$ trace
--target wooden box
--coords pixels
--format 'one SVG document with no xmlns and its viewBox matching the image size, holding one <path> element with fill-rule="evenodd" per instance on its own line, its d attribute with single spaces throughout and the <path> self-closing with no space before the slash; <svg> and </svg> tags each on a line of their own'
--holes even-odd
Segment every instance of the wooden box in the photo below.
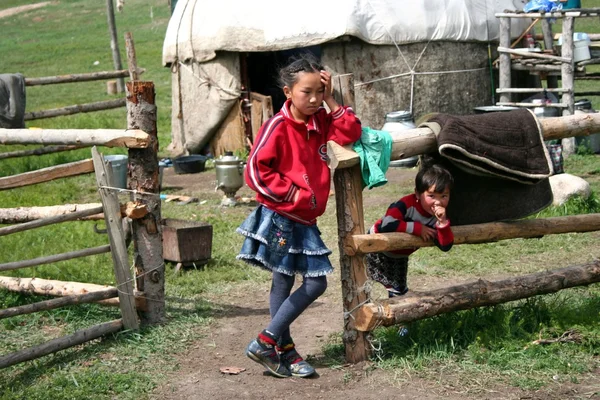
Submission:
<svg viewBox="0 0 600 400">
<path fill-rule="evenodd" d="M 166 218 L 161 221 L 163 234 L 163 259 L 184 264 L 189 263 L 205 263 L 211 258 L 212 244 L 212 236 L 213 232 L 212 225 L 204 222 L 173 219 Z"/>
</svg>

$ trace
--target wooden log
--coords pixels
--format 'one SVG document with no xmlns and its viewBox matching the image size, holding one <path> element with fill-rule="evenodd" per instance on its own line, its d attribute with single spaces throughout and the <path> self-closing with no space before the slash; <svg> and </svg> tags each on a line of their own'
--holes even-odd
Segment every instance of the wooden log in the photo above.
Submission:
<svg viewBox="0 0 600 400">
<path fill-rule="evenodd" d="M 68 348 L 84 343 L 111 333 L 115 333 L 123 329 L 123 325 L 122 320 L 116 320 L 94 326 L 80 330 L 70 335 L 51 340 L 43 344 L 25 349 L 0 357 L 0 369 L 4 368 L 26 361 L 31 360 Z"/>
<path fill-rule="evenodd" d="M 537 238 L 551 234 L 559 234 L 571 232 L 588 232 L 600 230 L 600 214 L 586 214 L 581 215 L 503 222 L 497 222 L 458 226 L 452 227 L 455 245 L 464 244 L 489 243 L 502 240 L 518 238 Z M 423 240 L 419 237 L 406 233 L 381 233 L 373 234 L 353 235 L 347 239 L 345 250 L 348 254 L 361 254 L 404 249 L 433 246 L 432 242 Z"/>
<path fill-rule="evenodd" d="M 6 263 L 0 264 L 0 271 L 5 271 L 12 270 L 40 265 L 62 261 L 110 252 L 110 244 L 101 246 L 68 252 L 26 260 Z"/>
<path fill-rule="evenodd" d="M 129 71 L 125 69 L 114 71 L 105 71 L 90 73 L 73 74 L 35 78 L 25 78 L 25 86 L 33 86 L 68 83 L 102 80 L 127 77 L 129 75 Z M 145 69 L 140 69 L 139 73 L 145 72 Z"/>
<path fill-rule="evenodd" d="M 93 171 L 93 164 L 91 159 L 83 160 L 41 169 L 20 174 L 0 178 L 0 190 L 4 190 L 14 188 L 32 185 L 53 180 L 55 179 L 76 176 L 89 173 Z"/>
<path fill-rule="evenodd" d="M 92 152 L 96 174 L 96 179 L 103 205 L 106 225 L 109 238 L 114 272 L 119 292 L 118 296 L 120 301 L 119 303 L 125 328 L 129 330 L 137 330 L 139 327 L 138 318 L 136 312 L 132 276 L 129 266 L 129 262 L 126 239 L 121 218 L 120 206 L 118 196 L 114 190 L 106 189 L 112 179 L 112 169 L 98 151 L 96 147 L 93 147 Z"/>
<path fill-rule="evenodd" d="M 499 88 L 511 88 L 511 58 L 509 53 L 500 53 L 499 58 Z M 509 18 L 500 18 L 499 23 L 499 45 L 503 47 L 510 47 L 511 29 L 511 22 Z M 510 93 L 501 93 L 499 97 L 499 101 L 511 101 L 511 97 Z"/>
<path fill-rule="evenodd" d="M 2 236 L 14 233 L 58 223 L 75 220 L 100 213 L 104 210 L 102 205 L 98 207 L 82 210 L 75 212 L 51 217 L 11 226 L 0 228 L 0 236 Z"/>
<path fill-rule="evenodd" d="M 126 32 L 125 35 L 126 51 L 128 63 L 128 67 L 130 80 L 135 81 L 139 79 L 136 54 L 134 45 L 133 36 L 131 32 Z"/>
<path fill-rule="evenodd" d="M 359 165 L 349 169 L 336 170 L 333 178 L 335 187 L 338 233 L 338 243 L 340 250 L 340 268 L 342 288 L 342 299 L 344 311 L 344 325 L 343 340 L 345 347 L 345 356 L 347 361 L 353 363 L 369 359 L 371 347 L 367 335 L 354 329 L 354 321 L 350 312 L 367 300 L 368 296 L 364 289 L 367 278 L 362 258 L 344 253 L 344 243 L 347 238 L 355 234 L 361 234 L 365 232 L 364 225 L 362 190 L 362 177 Z M 354 106 L 354 80 L 352 74 L 334 77 L 334 96 L 339 104 Z"/>
<path fill-rule="evenodd" d="M 123 97 L 118 99 L 107 100 L 90 103 L 76 105 L 72 105 L 59 108 L 32 112 L 26 112 L 24 115 L 24 120 L 27 121 L 70 115 L 81 113 L 93 112 L 124 107 L 126 103 L 126 101 Z"/>
<path fill-rule="evenodd" d="M 561 117 L 551 117 L 538 119 L 545 140 L 559 139 L 574 136 L 587 136 L 600 131 L 600 113 L 590 113 L 588 114 L 579 114 Z M 392 138 L 392 149 L 391 160 L 396 160 L 416 155 L 437 152 L 437 144 L 435 135 L 431 129 L 424 127 L 400 131 L 390 131 Z M 352 146 L 340 146 L 330 140 L 327 145 L 328 164 L 331 169 L 347 168 L 358 164 L 359 156 L 352 150 Z"/>
<path fill-rule="evenodd" d="M 531 52 L 525 49 L 512 49 L 500 46 L 498 48 L 498 52 L 522 56 L 524 57 L 540 59 L 560 62 L 565 63 L 573 62 L 571 58 L 562 57 L 540 53 Z"/>
<path fill-rule="evenodd" d="M 0 154 L 0 160 L 4 159 L 20 157 L 35 155 L 35 156 L 53 153 L 73 150 L 82 148 L 87 147 L 82 145 L 63 145 L 61 146 L 46 146 L 34 149 L 13 151 Z"/>
<path fill-rule="evenodd" d="M 148 134 L 141 130 L 99 129 L 0 129 L 0 144 L 71 144 L 75 143 L 86 146 L 126 147 L 131 148 L 144 148 L 149 146 L 150 138 Z"/>
<path fill-rule="evenodd" d="M 145 149 L 130 149 L 128 154 L 130 186 L 135 192 L 132 200 L 145 206 L 150 212 L 143 217 L 132 221 L 134 252 L 134 265 L 137 290 L 143 292 L 143 296 L 147 299 L 147 307 L 139 312 L 140 317 L 143 324 L 149 325 L 162 323 L 165 319 L 165 267 L 162 248 L 162 233 L 160 228 L 161 214 L 161 203 L 159 195 L 158 168 L 158 142 L 156 121 L 155 90 L 152 82 L 130 81 L 127 85 L 127 125 L 129 129 L 140 129 L 149 133 L 152 139 L 149 147 Z M 153 195 L 144 195 L 146 192 Z"/>
<path fill-rule="evenodd" d="M 67 296 L 43 301 L 31 304 L 24 305 L 0 310 L 0 319 L 42 311 L 46 311 L 66 306 L 80 304 L 91 303 L 116 297 L 118 296 L 118 292 L 116 288 L 112 288 L 104 290 L 92 292 L 84 294 Z"/>
<path fill-rule="evenodd" d="M 87 283 L 52 280 L 37 278 L 23 278 L 0 276 L 0 287 L 10 291 L 24 293 L 51 296 L 65 296 L 80 295 L 93 292 L 104 291 L 116 288 L 110 286 Z M 98 303 L 111 306 L 118 306 L 119 302 L 118 298 L 103 300 Z"/>
<path fill-rule="evenodd" d="M 561 102 L 568 105 L 568 108 L 564 109 L 562 113 L 563 116 L 574 115 L 574 97 L 573 93 L 574 87 L 574 42 L 573 38 L 574 28 L 574 17 L 565 17 L 562 22 L 563 43 L 561 50 L 562 56 L 570 61 L 561 65 L 561 78 L 562 88 L 569 90 L 561 95 Z M 561 140 L 563 158 L 575 153 L 576 147 L 576 142 L 574 137 L 566 137 Z"/>
<path fill-rule="evenodd" d="M 542 38 L 544 43 L 544 47 L 547 51 L 551 50 L 553 54 L 557 54 L 554 48 L 554 40 L 552 34 L 552 25 L 548 19 L 543 19 L 541 23 L 542 27 Z M 547 84 L 547 88 L 550 89 L 558 88 L 558 76 L 548 75 L 546 77 Z"/>
<path fill-rule="evenodd" d="M 106 0 L 107 19 L 108 23 L 110 38 L 111 36 L 111 48 L 113 60 L 113 65 L 115 70 L 121 70 L 122 66 L 121 59 L 118 42 L 117 32 L 114 13 L 113 0 Z M 122 94 L 125 90 L 124 79 L 120 77 L 117 81 L 118 92 Z"/>
<path fill-rule="evenodd" d="M 75 213 L 79 211 L 100 207 L 102 207 L 102 203 L 89 203 L 87 204 L 69 204 L 54 206 L 26 207 L 10 208 L 0 208 L 0 224 L 8 224 L 23 223 L 55 216 Z M 96 214 L 81 218 L 83 220 L 95 220 L 104 219 L 103 213 Z"/>
<path fill-rule="evenodd" d="M 426 292 L 410 292 L 406 295 L 389 300 L 383 300 L 377 303 L 366 304 L 357 310 L 355 316 L 356 320 L 355 324 L 356 328 L 362 331 L 370 331 L 379 326 L 388 326 L 428 318 L 440 314 L 479 307 L 499 304 L 543 294 L 553 293 L 563 289 L 587 285 L 600 282 L 600 260 L 593 263 L 514 277 L 498 281 L 490 281 L 481 279 L 477 281 Z"/>
</svg>

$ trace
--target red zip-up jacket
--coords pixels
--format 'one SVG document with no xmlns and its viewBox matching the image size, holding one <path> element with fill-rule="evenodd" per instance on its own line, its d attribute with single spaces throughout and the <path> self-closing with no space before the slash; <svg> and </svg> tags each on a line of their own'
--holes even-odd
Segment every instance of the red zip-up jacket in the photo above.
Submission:
<svg viewBox="0 0 600 400">
<path fill-rule="evenodd" d="M 425 211 L 417 200 L 417 196 L 413 193 L 402 198 L 389 206 L 383 218 L 379 219 L 370 230 L 370 233 L 379 233 L 402 232 L 409 233 L 416 236 L 420 236 L 422 231 L 422 226 L 425 225 L 436 229 L 436 236 L 434 239 L 434 244 L 443 251 L 449 251 L 453 245 L 454 238 L 449 219 L 444 227 L 438 227 L 436 224 L 437 219 L 429 213 Z M 388 252 L 384 252 L 384 254 L 392 257 L 397 256 L 407 256 L 418 249 L 405 249 Z"/>
<path fill-rule="evenodd" d="M 330 190 L 330 171 L 327 165 L 326 141 L 332 140 L 343 146 L 359 140 L 361 133 L 360 121 L 350 107 L 341 107 L 333 113 L 329 113 L 322 107 L 310 117 L 307 124 L 294 120 L 290 110 L 291 101 L 287 100 L 281 110 L 261 127 L 249 156 L 245 174 L 246 184 L 257 193 L 256 200 L 268 208 L 295 221 L 308 225 L 316 224 L 316 218 L 324 213 Z M 294 196 L 299 191 L 298 201 L 293 202 Z"/>
</svg>

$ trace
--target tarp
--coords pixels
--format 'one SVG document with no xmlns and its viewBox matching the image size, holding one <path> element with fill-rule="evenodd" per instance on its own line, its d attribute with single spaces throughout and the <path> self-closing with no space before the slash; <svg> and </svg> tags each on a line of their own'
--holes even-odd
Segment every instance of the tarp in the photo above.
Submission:
<svg viewBox="0 0 600 400">
<path fill-rule="evenodd" d="M 511 10 L 521 10 L 523 5 L 520 0 L 306 0 L 301 2 L 274 0 L 255 0 L 251 1 L 229 0 L 208 1 L 204 0 L 179 0 L 169 23 L 163 47 L 163 65 L 169 65 L 176 60 L 202 62 L 214 59 L 216 51 L 276 51 L 321 44 L 336 38 L 348 35 L 356 37 L 368 43 L 392 45 L 428 41 L 484 41 L 497 40 L 499 35 L 499 23 L 495 13 Z M 530 21 L 523 19 L 511 19 L 511 31 L 513 37 L 521 33 Z"/>
</svg>

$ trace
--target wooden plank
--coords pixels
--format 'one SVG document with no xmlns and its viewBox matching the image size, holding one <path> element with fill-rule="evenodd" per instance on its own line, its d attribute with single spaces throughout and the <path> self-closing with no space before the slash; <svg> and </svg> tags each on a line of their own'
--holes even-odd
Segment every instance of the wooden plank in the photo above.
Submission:
<svg viewBox="0 0 600 400">
<path fill-rule="evenodd" d="M 126 329 L 138 330 L 139 326 L 135 305 L 132 276 L 129 266 L 129 261 L 127 247 L 121 219 L 121 214 L 118 196 L 115 191 L 107 188 L 112 178 L 112 170 L 101 154 L 98 151 L 96 147 L 92 147 L 92 156 L 96 173 L 96 179 L 104 209 L 105 222 L 109 238 L 114 272 L 119 292 L 119 303 L 123 319 L 123 323 Z"/>
<path fill-rule="evenodd" d="M 0 357 L 0 368 L 5 368 L 22 362 L 31 360 L 68 348 L 84 343 L 111 333 L 115 333 L 123 329 L 123 324 L 122 320 L 115 320 L 109 322 L 97 325 L 84 329 L 78 331 L 73 334 L 55 339 L 49 341 L 40 345 L 28 348 Z"/>
<path fill-rule="evenodd" d="M 336 170 L 333 178 L 335 187 L 338 233 L 338 244 L 340 251 L 340 268 L 342 288 L 342 299 L 344 310 L 344 325 L 343 340 L 345 347 L 345 356 L 347 361 L 353 363 L 368 360 L 371 352 L 371 346 L 365 333 L 360 332 L 355 329 L 351 311 L 367 300 L 368 294 L 364 289 L 367 278 L 362 257 L 347 255 L 344 245 L 346 238 L 356 234 L 364 234 L 364 220 L 362 190 L 362 177 L 360 168 L 357 164 L 354 168 Z M 333 77 L 334 96 L 339 105 L 354 106 L 354 80 L 352 74 Z"/>
<path fill-rule="evenodd" d="M 149 146 L 150 140 L 149 135 L 141 130 L 101 129 L 0 129 L 0 144 L 40 144 L 47 145 L 52 144 L 63 145 L 67 145 L 75 143 L 79 145 L 92 146 L 96 145 L 110 147 L 144 148 Z"/>
<path fill-rule="evenodd" d="M 146 149 L 129 149 L 130 188 L 135 190 L 134 199 L 139 205 L 144 205 L 149 212 L 141 218 L 132 220 L 134 252 L 134 264 L 137 288 L 148 301 L 146 309 L 140 310 L 140 317 L 143 324 L 149 325 L 163 323 L 166 317 L 165 306 L 165 266 L 163 258 L 162 241 L 162 235 L 160 227 L 161 215 L 161 204 L 158 177 L 158 146 L 156 118 L 155 91 L 153 82 L 132 81 L 127 83 L 127 125 L 129 129 L 140 129 L 150 134 L 153 139 L 152 146 Z"/>
<path fill-rule="evenodd" d="M 0 228 L 0 236 L 2 236 L 27 230 L 63 222 L 75 220 L 103 212 L 103 206 L 98 206 L 98 207 L 86 209 L 71 213 L 51 217 L 29 222 L 11 226 Z"/>
<path fill-rule="evenodd" d="M 116 288 L 112 288 L 106 290 L 93 292 L 84 294 L 67 296 L 15 307 L 0 310 L 0 319 L 42 311 L 46 311 L 70 305 L 90 303 L 117 297 L 118 293 Z"/>
<path fill-rule="evenodd" d="M 464 244 L 488 243 L 502 240 L 518 238 L 538 238 L 545 235 L 575 232 L 588 232 L 600 230 L 600 214 L 579 215 L 538 219 L 487 223 L 457 226 L 452 227 L 455 245 Z M 423 240 L 419 237 L 406 233 L 381 233 L 375 234 L 353 235 L 347 239 L 345 251 L 349 254 L 361 254 L 404 249 L 434 246 L 433 242 Z"/>
<path fill-rule="evenodd" d="M 369 331 L 378 326 L 388 326 L 405 323 L 446 313 L 504 303 L 543 294 L 554 293 L 560 290 L 600 282 L 600 260 L 593 263 L 509 278 L 498 281 L 489 281 L 482 279 L 476 281 L 426 292 L 410 292 L 406 295 L 387 300 L 380 301 L 376 304 L 366 304 L 356 311 L 356 328 L 362 331 Z"/>
<path fill-rule="evenodd" d="M 46 264 L 94 255 L 110 252 L 110 246 L 108 245 L 101 246 L 69 252 L 26 260 L 0 264 L 0 271 L 6 271 L 29 267 Z"/>
<path fill-rule="evenodd" d="M 27 186 L 50 181 L 55 179 L 75 176 L 89 173 L 93 171 L 92 159 L 83 160 L 41 169 L 20 174 L 0 178 L 0 190 L 4 190 L 19 187 Z"/>
<path fill-rule="evenodd" d="M 126 105 L 126 99 L 121 98 L 119 99 L 108 100 L 76 105 L 72 105 L 59 108 L 30 112 L 26 112 L 24 115 L 24 120 L 27 121 L 70 115 L 112 109 L 123 107 Z"/>
</svg>

